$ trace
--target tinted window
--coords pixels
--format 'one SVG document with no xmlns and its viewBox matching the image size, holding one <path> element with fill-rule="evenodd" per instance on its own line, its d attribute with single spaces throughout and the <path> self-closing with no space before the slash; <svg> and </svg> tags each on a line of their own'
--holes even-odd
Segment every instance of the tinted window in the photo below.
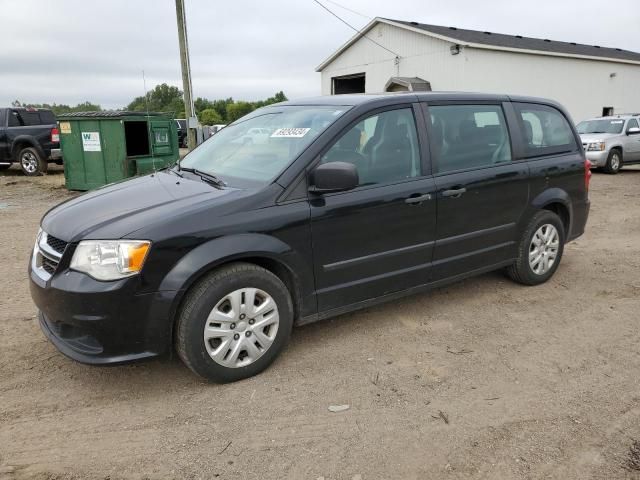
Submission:
<svg viewBox="0 0 640 480">
<path fill-rule="evenodd" d="M 19 113 L 15 110 L 11 110 L 9 113 L 8 126 L 11 127 L 22 126 L 22 124 Z"/>
<path fill-rule="evenodd" d="M 525 148 L 525 155 L 528 157 L 574 151 L 577 147 L 574 135 L 569 123 L 563 114 L 555 108 L 543 105 L 521 104 L 516 103 L 514 106 L 519 115 Z"/>
<path fill-rule="evenodd" d="M 43 111 L 39 111 L 40 123 L 44 125 L 49 125 L 54 124 L 56 123 L 56 119 L 54 115 L 51 111 L 45 111 L 47 110 Z"/>
<path fill-rule="evenodd" d="M 340 161 L 354 164 L 359 173 L 360 185 L 377 184 L 382 184 L 419 176 L 421 171 L 420 166 L 420 158 L 417 134 L 412 108 L 404 108 L 385 112 L 366 118 L 347 131 L 329 150 L 322 158 L 321 163 Z"/>
<path fill-rule="evenodd" d="M 440 173 L 458 170 L 490 166 L 511 161 L 511 148 L 504 115 L 501 107 L 497 105 L 442 105 L 429 107 L 431 126 L 430 144 L 434 158 L 434 173 Z"/>
<path fill-rule="evenodd" d="M 634 128 L 638 128 L 638 124 L 637 120 L 633 119 L 629 120 L 629 121 L 627 129 Z"/>
<path fill-rule="evenodd" d="M 35 126 L 41 124 L 40 119 L 39 113 L 36 111 L 20 111 L 20 115 L 25 126 Z"/>
</svg>

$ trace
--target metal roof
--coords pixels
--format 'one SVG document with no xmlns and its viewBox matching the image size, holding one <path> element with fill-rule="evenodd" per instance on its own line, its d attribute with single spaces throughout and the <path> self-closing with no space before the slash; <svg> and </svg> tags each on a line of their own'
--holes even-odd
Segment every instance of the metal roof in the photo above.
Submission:
<svg viewBox="0 0 640 480">
<path fill-rule="evenodd" d="M 640 53 L 631 51 L 594 45 L 579 44 L 574 42 L 567 42 L 545 39 L 503 34 L 485 31 L 480 31 L 433 25 L 390 19 L 384 19 L 435 34 L 451 38 L 463 44 L 471 43 L 526 50 L 532 50 L 543 52 L 561 53 L 570 55 L 602 57 L 609 59 L 627 60 L 640 62 Z"/>
<path fill-rule="evenodd" d="M 426 24 L 415 22 L 376 17 L 367 25 L 319 65 L 315 71 L 321 71 L 343 52 L 371 30 L 377 23 L 384 23 L 401 28 L 405 28 L 455 44 L 471 47 L 545 55 L 579 58 L 626 63 L 640 64 L 640 53 L 622 49 L 560 41 L 497 33 Z"/>
<path fill-rule="evenodd" d="M 167 116 L 167 114 L 156 112 L 146 112 L 130 111 L 111 110 L 107 111 L 101 111 L 79 112 L 74 112 L 59 114 L 58 117 L 65 117 L 63 118 L 71 117 L 75 118 L 79 117 L 86 118 L 115 118 L 135 116 L 139 116 L 143 117 L 150 116 Z"/>
<path fill-rule="evenodd" d="M 386 84 L 384 90 L 387 91 L 392 84 L 400 85 L 407 88 L 410 92 L 417 91 L 431 91 L 431 87 L 430 82 L 418 77 L 391 77 L 389 81 Z"/>
</svg>

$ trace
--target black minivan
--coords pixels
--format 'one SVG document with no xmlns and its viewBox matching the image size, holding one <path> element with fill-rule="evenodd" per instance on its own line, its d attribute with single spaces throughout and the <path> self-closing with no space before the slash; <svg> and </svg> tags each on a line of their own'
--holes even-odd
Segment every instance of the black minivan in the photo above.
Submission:
<svg viewBox="0 0 640 480">
<path fill-rule="evenodd" d="M 78 361 L 93 364 L 112 364 L 147 358 L 175 351 L 194 372 L 220 383 L 245 378 L 264 370 L 284 348 L 294 325 L 301 325 L 496 269 L 504 269 L 514 280 L 530 286 L 547 281 L 559 266 L 565 243 L 583 234 L 589 210 L 588 189 L 591 170 L 568 113 L 555 102 L 533 98 L 457 93 L 408 93 L 384 95 L 345 95 L 286 102 L 257 110 L 227 127 L 170 168 L 93 191 L 52 208 L 42 220 L 29 267 L 31 294 L 38 308 L 42 330 L 61 352 Z"/>
</svg>

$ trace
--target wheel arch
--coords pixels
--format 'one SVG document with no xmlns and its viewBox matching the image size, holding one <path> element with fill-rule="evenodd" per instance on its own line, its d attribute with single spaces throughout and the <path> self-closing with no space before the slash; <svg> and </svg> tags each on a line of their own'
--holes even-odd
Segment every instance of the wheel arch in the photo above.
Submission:
<svg viewBox="0 0 640 480">
<path fill-rule="evenodd" d="M 278 277 L 285 285 L 291 294 L 294 311 L 294 321 L 303 314 L 304 300 L 308 295 L 312 273 L 300 254 L 279 239 L 268 235 L 258 234 L 243 234 L 211 240 L 191 251 L 180 260 L 165 277 L 159 289 L 176 291 L 169 313 L 170 337 L 172 343 L 178 314 L 189 289 L 208 274 L 228 264 L 239 262 L 250 263 L 264 268 Z"/>
<path fill-rule="evenodd" d="M 622 145 L 620 144 L 619 144 L 611 147 L 610 146 L 609 152 L 610 152 L 609 154 L 614 150 L 620 151 L 619 152 L 622 158 L 621 159 L 622 162 L 624 159 L 624 149 Z"/>
<path fill-rule="evenodd" d="M 11 156 L 15 162 L 19 162 L 18 155 L 22 149 L 30 147 L 35 148 L 39 155 L 45 160 L 46 160 L 44 151 L 40 145 L 30 136 L 19 136 L 14 139 L 11 148 Z"/>
<path fill-rule="evenodd" d="M 532 204 L 534 208 L 541 210 L 548 210 L 558 215 L 562 221 L 565 232 L 565 240 L 571 236 L 571 232 L 573 217 L 573 211 L 569 194 L 564 190 L 557 188 L 553 188 L 543 192 L 535 198 Z"/>
</svg>

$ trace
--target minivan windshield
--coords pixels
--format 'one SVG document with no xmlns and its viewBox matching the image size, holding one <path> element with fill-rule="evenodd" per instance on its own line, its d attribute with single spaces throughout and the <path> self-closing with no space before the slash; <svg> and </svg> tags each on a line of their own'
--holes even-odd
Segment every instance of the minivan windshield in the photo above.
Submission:
<svg viewBox="0 0 640 480">
<path fill-rule="evenodd" d="M 269 183 L 281 172 L 321 133 L 349 108 L 345 106 L 274 106 L 259 109 L 224 128 L 186 156 L 179 164 L 182 167 L 193 169 L 213 175 L 222 180 L 229 186 L 243 188 L 258 186 Z"/>
<path fill-rule="evenodd" d="M 579 134 L 590 134 L 594 133 L 599 134 L 603 134 L 607 133 L 612 134 L 617 134 L 621 133 L 624 125 L 624 119 L 600 119 L 596 120 L 589 120 L 581 122 L 577 125 L 577 130 Z"/>
</svg>

